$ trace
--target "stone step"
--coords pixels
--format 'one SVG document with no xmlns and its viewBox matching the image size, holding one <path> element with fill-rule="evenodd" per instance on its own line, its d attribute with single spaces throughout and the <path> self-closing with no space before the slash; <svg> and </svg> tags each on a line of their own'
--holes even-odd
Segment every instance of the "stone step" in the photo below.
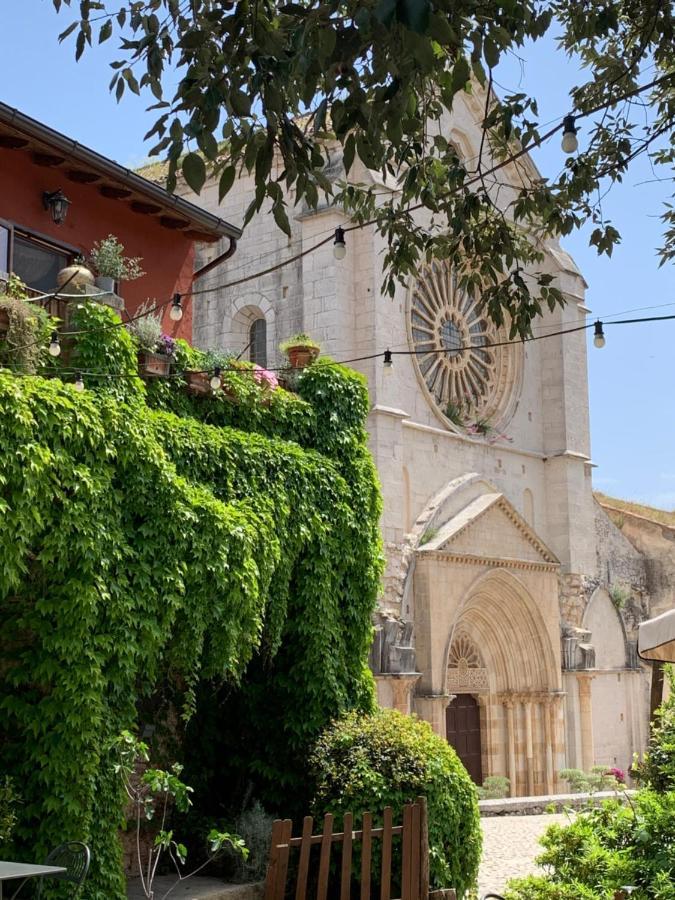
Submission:
<svg viewBox="0 0 675 900">
<path fill-rule="evenodd" d="M 159 900 L 172 888 L 169 898 L 174 900 L 262 900 L 264 892 L 264 886 L 263 882 L 248 884 L 231 884 L 215 878 L 197 876 L 187 879 L 173 889 L 176 879 L 174 875 L 156 877 L 153 888 L 155 900 Z M 128 900 L 146 900 L 139 878 L 132 878 L 127 881 L 127 894 Z"/>
</svg>

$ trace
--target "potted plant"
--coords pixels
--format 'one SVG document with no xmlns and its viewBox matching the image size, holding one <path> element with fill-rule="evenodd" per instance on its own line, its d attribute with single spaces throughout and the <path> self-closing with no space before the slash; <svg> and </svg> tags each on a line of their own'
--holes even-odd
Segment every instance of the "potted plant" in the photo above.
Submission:
<svg viewBox="0 0 675 900">
<path fill-rule="evenodd" d="M 165 376 L 169 374 L 175 351 L 175 341 L 170 336 L 163 334 L 159 316 L 149 313 L 149 309 L 155 306 L 157 302 L 148 300 L 138 309 L 137 314 L 141 316 L 134 319 L 128 326 L 137 343 L 138 353 L 139 375 L 144 376 Z"/>
<path fill-rule="evenodd" d="M 110 234 L 107 238 L 94 243 L 89 255 L 89 259 L 96 273 L 95 283 L 103 291 L 110 293 L 114 292 L 116 282 L 131 281 L 143 276 L 145 272 L 141 267 L 142 257 L 124 257 L 124 247 L 114 235 Z"/>
<path fill-rule="evenodd" d="M 314 341 L 305 333 L 298 333 L 285 340 L 280 346 L 280 350 L 288 356 L 289 362 L 292 368 L 303 368 L 314 362 L 319 355 L 320 351 L 320 345 Z"/>
</svg>

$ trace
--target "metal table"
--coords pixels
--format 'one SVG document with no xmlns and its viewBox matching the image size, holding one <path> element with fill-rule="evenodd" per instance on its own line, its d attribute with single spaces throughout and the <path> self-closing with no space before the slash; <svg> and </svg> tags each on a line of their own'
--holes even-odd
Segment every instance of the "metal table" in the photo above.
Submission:
<svg viewBox="0 0 675 900">
<path fill-rule="evenodd" d="M 50 876 L 66 873 L 67 869 L 56 866 L 35 865 L 31 864 L 0 861 L 0 900 L 2 900 L 3 894 L 3 882 L 22 879 L 24 881 L 30 878 Z"/>
</svg>

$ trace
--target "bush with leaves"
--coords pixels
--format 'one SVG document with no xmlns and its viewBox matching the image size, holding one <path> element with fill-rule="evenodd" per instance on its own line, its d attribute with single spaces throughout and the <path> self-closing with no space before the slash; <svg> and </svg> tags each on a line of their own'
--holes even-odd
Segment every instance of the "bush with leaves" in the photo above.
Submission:
<svg viewBox="0 0 675 900">
<path fill-rule="evenodd" d="M 6 367 L 14 371 L 32 374 L 36 372 L 41 363 L 46 362 L 46 345 L 54 323 L 44 309 L 34 302 L 29 302 L 25 285 L 16 275 L 10 275 L 0 295 L 0 316 L 5 317 L 8 324 L 8 330 L 0 335 L 0 368 Z"/>
<path fill-rule="evenodd" d="M 481 836 L 476 789 L 452 747 L 434 733 L 428 723 L 390 709 L 380 709 L 370 715 L 348 714 L 331 725 L 316 744 L 310 761 L 315 793 L 313 806 L 316 814 L 332 813 L 340 819 L 347 812 L 352 812 L 358 820 L 363 811 L 372 811 L 376 823 L 381 824 L 382 809 L 391 805 L 395 820 L 400 823 L 404 804 L 422 796 L 427 798 L 431 886 L 437 888 L 455 887 L 460 897 L 475 884 L 481 852 Z"/>
<path fill-rule="evenodd" d="M 481 786 L 477 788 L 479 799 L 483 800 L 494 799 L 503 799 L 510 795 L 510 780 L 504 776 L 493 776 L 485 777 Z"/>
<path fill-rule="evenodd" d="M 618 789 L 622 783 L 615 775 L 613 771 L 604 766 L 594 766 L 588 774 L 582 770 L 573 768 L 564 769 L 559 772 L 560 779 L 568 783 L 570 792 L 575 793 L 591 793 Z"/>
<path fill-rule="evenodd" d="M 544 850 L 538 861 L 547 868 L 549 874 L 511 881 L 507 895 L 510 900 L 605 900 L 626 884 L 637 888 L 633 896 L 642 900 L 675 900 L 675 782 L 672 777 L 675 770 L 675 745 L 673 741 L 675 714 L 675 701 L 672 696 L 661 707 L 659 724 L 653 731 L 645 763 L 639 767 L 639 776 L 647 786 L 634 795 L 603 802 L 601 806 L 580 814 L 567 826 L 552 825 L 541 840 Z"/>
<path fill-rule="evenodd" d="M 643 761 L 633 766 L 632 773 L 637 780 L 656 791 L 675 791 L 675 667 L 667 666 L 666 672 L 670 685 L 669 696 L 657 711 L 652 727 L 648 748 Z"/>
<path fill-rule="evenodd" d="M 124 819 L 125 794 L 114 771 L 117 735 L 137 725 L 140 705 L 168 696 L 179 742 L 191 715 L 196 723 L 220 690 L 225 696 L 213 751 L 241 778 L 257 777 L 260 797 L 300 795 L 305 782 L 304 762 L 309 748 L 335 711 L 373 706 L 374 688 L 366 660 L 382 566 L 378 482 L 366 445 L 367 395 L 362 377 L 338 366 L 303 381 L 303 397 L 265 391 L 248 375 L 237 372 L 243 403 L 224 397 L 188 398 L 179 378 L 147 390 L 137 375 L 134 342 L 109 308 L 86 303 L 74 313 L 87 332 L 73 337 L 72 358 L 86 372 L 112 372 L 120 377 L 100 378 L 85 374 L 85 392 L 58 378 L 19 378 L 0 372 L 0 614 L 4 639 L 0 648 L 0 768 L 21 785 L 22 801 L 9 853 L 38 859 L 66 838 L 86 841 L 93 851 L 86 900 L 124 900 L 119 831 Z M 341 431 L 322 405 L 332 394 Z M 235 704 L 247 711 L 239 720 L 227 714 Z M 186 361 L 192 352 L 179 341 L 177 355 Z M 231 784 L 224 784 L 218 799 L 225 803 Z M 46 895 L 51 899 L 63 896 L 58 885 Z M 228 754 L 228 733 L 237 750 Z"/>
<path fill-rule="evenodd" d="M 17 806 L 20 801 L 15 787 L 14 780 L 9 776 L 6 775 L 0 779 L 0 848 L 9 841 L 16 822 L 16 812 Z"/>
<path fill-rule="evenodd" d="M 548 870 L 549 875 L 511 881 L 507 893 L 508 900 L 551 900 L 578 897 L 590 900 L 605 900 L 626 884 L 638 888 L 634 896 L 643 900 L 675 900 L 675 791 L 662 794 L 643 789 L 630 803 L 617 800 L 605 801 L 602 806 L 578 815 L 568 826 L 552 825 L 541 840 L 544 851 L 537 861 Z"/>
</svg>

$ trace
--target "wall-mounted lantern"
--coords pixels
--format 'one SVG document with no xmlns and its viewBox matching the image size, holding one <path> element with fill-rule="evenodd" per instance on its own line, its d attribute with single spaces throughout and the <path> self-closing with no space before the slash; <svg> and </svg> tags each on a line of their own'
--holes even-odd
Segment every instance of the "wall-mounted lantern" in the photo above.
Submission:
<svg viewBox="0 0 675 900">
<path fill-rule="evenodd" d="M 65 195 L 61 189 L 51 192 L 43 192 L 43 204 L 45 209 L 50 211 L 53 222 L 57 225 L 61 225 L 65 219 L 71 202 Z"/>
</svg>

